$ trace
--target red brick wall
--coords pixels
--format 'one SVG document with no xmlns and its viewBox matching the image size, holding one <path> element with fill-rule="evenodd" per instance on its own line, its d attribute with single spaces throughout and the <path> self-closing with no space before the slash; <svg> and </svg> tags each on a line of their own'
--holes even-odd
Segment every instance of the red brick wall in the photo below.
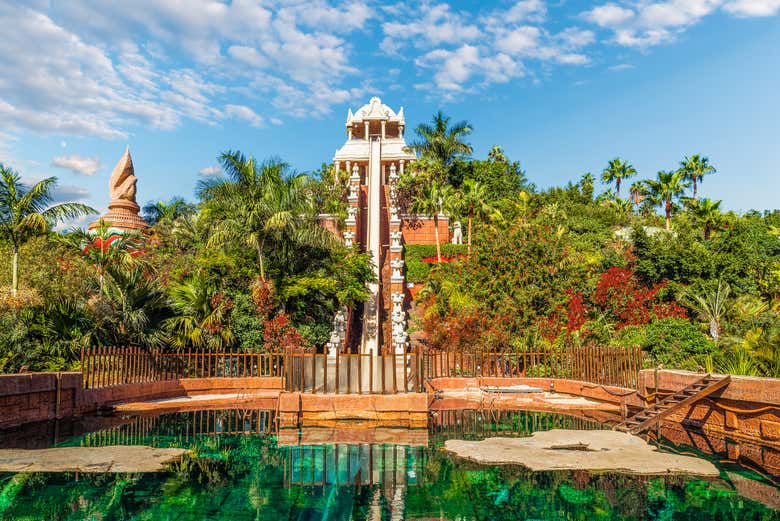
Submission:
<svg viewBox="0 0 780 521">
<path fill-rule="evenodd" d="M 65 373 L 30 373 L 15 375 L 0 375 L 0 429 L 32 422 L 75 416 L 94 411 L 101 407 L 132 401 L 202 394 L 232 393 L 260 389 L 282 389 L 282 378 L 219 378 L 185 379 L 146 383 L 128 384 L 97 389 L 82 389 L 82 373 Z"/>
<path fill-rule="evenodd" d="M 676 422 L 684 426 L 715 434 L 726 435 L 732 438 L 762 443 L 780 448 L 780 379 L 737 376 L 732 376 L 731 382 L 725 389 L 701 400 L 690 407 L 673 414 L 669 418 L 669 423 Z M 702 378 L 704 375 L 685 371 L 661 370 L 658 374 L 658 392 L 662 396 L 681 389 Z M 655 370 L 644 370 L 640 372 L 639 391 L 646 396 L 651 395 L 655 390 Z"/>
<path fill-rule="evenodd" d="M 402 218 L 401 230 L 403 234 L 403 240 L 404 244 L 426 245 L 436 245 L 434 221 L 431 217 L 406 217 Z M 438 218 L 439 240 L 439 244 L 450 243 L 449 224 L 449 220 L 446 216 Z"/>
</svg>

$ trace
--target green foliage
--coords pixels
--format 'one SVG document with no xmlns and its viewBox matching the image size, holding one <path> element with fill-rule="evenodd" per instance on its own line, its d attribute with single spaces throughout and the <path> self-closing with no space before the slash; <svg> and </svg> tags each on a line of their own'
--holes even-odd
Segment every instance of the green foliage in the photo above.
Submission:
<svg viewBox="0 0 780 521">
<path fill-rule="evenodd" d="M 404 249 L 404 254 L 406 274 L 406 281 L 417 283 L 422 283 L 426 281 L 435 265 L 433 262 L 422 262 L 423 258 L 436 259 L 436 249 L 435 245 L 406 245 Z M 466 255 L 467 245 L 441 244 L 441 256 L 448 258 L 455 258 Z"/>
<path fill-rule="evenodd" d="M 682 368 L 696 370 L 705 364 L 707 357 L 711 357 L 716 351 L 716 345 L 693 324 L 686 320 L 675 318 L 667 318 L 646 325 L 644 341 L 640 345 L 651 354 L 656 363 L 660 363 L 668 367 Z"/>
</svg>

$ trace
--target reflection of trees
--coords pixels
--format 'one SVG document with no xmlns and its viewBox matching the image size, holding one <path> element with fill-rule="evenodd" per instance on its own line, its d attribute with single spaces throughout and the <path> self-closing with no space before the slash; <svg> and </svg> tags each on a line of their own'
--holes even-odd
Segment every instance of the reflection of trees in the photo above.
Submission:
<svg viewBox="0 0 780 521">
<path fill-rule="evenodd" d="M 192 437 L 186 445 L 194 451 L 167 473 L 103 475 L 75 474 L 19 474 L 0 478 L 0 519 L 41 520 L 99 519 L 104 520 L 179 520 L 214 519 L 299 520 L 315 519 L 373 521 L 394 519 L 392 510 L 393 484 L 331 486 L 285 485 L 286 448 L 279 448 L 271 437 L 222 435 Z M 471 520 L 553 519 L 557 520 L 706 519 L 774 520 L 780 516 L 718 484 L 683 478 L 652 478 L 627 476 L 593 475 L 583 472 L 534 473 L 520 467 L 483 467 L 454 458 L 438 450 L 428 450 L 414 483 L 406 484 L 405 519 L 433 518 Z"/>
</svg>

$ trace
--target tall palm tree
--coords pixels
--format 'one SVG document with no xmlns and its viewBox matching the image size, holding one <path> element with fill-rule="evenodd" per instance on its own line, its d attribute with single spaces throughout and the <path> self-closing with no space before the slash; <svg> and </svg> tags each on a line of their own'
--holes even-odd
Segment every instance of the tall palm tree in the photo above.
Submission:
<svg viewBox="0 0 780 521">
<path fill-rule="evenodd" d="M 694 199 L 698 198 L 697 187 L 698 189 L 698 184 L 702 182 L 705 175 L 716 172 L 715 167 L 710 164 L 708 157 L 703 157 L 697 153 L 689 157 L 686 156 L 680 164 L 680 169 L 684 172 L 686 180 L 691 181 L 693 186 L 693 197 Z"/>
<path fill-rule="evenodd" d="M 671 230 L 671 215 L 673 202 L 681 196 L 690 184 L 685 180 L 684 173 L 680 171 L 673 172 L 667 171 L 658 171 L 658 176 L 656 180 L 647 180 L 646 183 L 649 190 L 651 200 L 655 206 L 663 205 L 665 214 L 666 228 L 667 232 Z"/>
<path fill-rule="evenodd" d="M 451 186 L 437 181 L 434 181 L 422 187 L 420 195 L 412 202 L 411 208 L 414 213 L 433 216 L 434 224 L 434 232 L 437 256 L 437 262 L 441 263 L 441 252 L 439 232 L 439 217 L 443 212 L 445 205 L 450 206 L 453 202 L 453 192 Z"/>
<path fill-rule="evenodd" d="M 628 162 L 619 158 L 615 158 L 609 162 L 607 166 L 602 173 L 602 181 L 606 183 L 610 183 L 614 182 L 616 187 L 616 196 L 620 198 L 620 189 L 622 180 L 630 178 L 637 174 L 636 169 Z"/>
<path fill-rule="evenodd" d="M 468 156 L 473 150 L 470 144 L 465 142 L 464 138 L 471 133 L 472 127 L 468 122 L 462 121 L 450 126 L 450 119 L 440 111 L 434 115 L 431 124 L 422 123 L 414 130 L 419 138 L 410 145 L 411 149 L 419 153 L 422 157 L 438 161 L 444 166 L 448 166 L 458 157 Z"/>
<path fill-rule="evenodd" d="M 20 247 L 33 236 L 47 231 L 58 222 L 97 212 L 92 207 L 78 203 L 65 203 L 50 205 L 53 199 L 52 191 L 56 187 L 57 177 L 45 178 L 29 188 L 23 183 L 19 174 L 11 169 L 0 164 L 0 236 L 11 242 L 13 255 L 12 292 L 16 297 L 18 289 L 18 260 Z"/>
<path fill-rule="evenodd" d="M 712 231 L 721 227 L 723 223 L 723 216 L 720 210 L 721 200 L 715 201 L 707 198 L 701 199 L 692 199 L 686 202 L 689 211 L 694 221 L 702 227 L 705 240 L 709 240 Z"/>
<path fill-rule="evenodd" d="M 148 224 L 153 225 L 165 221 L 173 221 L 182 216 L 189 215 L 195 212 L 196 208 L 193 204 L 189 203 L 180 197 L 175 197 L 167 202 L 162 201 L 150 202 L 143 207 L 144 218 Z"/>
<path fill-rule="evenodd" d="M 289 251 L 290 244 L 303 244 L 329 246 L 333 243 L 332 234 L 316 224 L 313 200 L 308 186 L 309 178 L 304 174 L 291 173 L 287 164 L 278 160 L 259 163 L 252 157 L 247 159 L 242 153 L 230 151 L 222 154 L 220 160 L 228 177 L 202 183 L 199 188 L 199 195 L 204 201 L 204 217 L 212 222 L 212 230 L 207 244 L 214 246 L 221 246 L 231 242 L 241 242 L 256 251 L 261 279 L 266 277 L 265 263 L 266 249 L 271 246 L 277 251 Z"/>
<path fill-rule="evenodd" d="M 642 181 L 637 181 L 632 183 L 630 187 L 630 197 L 632 201 L 635 205 L 639 205 L 648 195 L 648 190 L 646 184 Z"/>
<path fill-rule="evenodd" d="M 469 256 L 471 255 L 472 245 L 472 230 L 474 217 L 481 218 L 489 215 L 492 209 L 487 202 L 487 190 L 484 185 L 472 179 L 466 179 L 463 184 L 459 193 L 459 198 L 467 216 L 468 221 L 467 226 L 467 251 Z"/>
</svg>

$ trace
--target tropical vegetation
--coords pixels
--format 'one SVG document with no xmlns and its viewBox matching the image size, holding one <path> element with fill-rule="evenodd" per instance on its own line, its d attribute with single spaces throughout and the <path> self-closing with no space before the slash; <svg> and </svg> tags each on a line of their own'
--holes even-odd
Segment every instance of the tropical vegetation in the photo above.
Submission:
<svg viewBox="0 0 780 521">
<path fill-rule="evenodd" d="M 780 211 L 726 212 L 712 194 L 702 197 L 702 179 L 717 172 L 710 159 L 700 154 L 687 155 L 670 171 L 640 172 L 626 158 L 609 159 L 600 175 L 574 173 L 569 184 L 541 189 L 529 181 L 525 171 L 498 146 L 492 148 L 485 159 L 475 158 L 467 140 L 473 126 L 436 113 L 431 123 L 420 124 L 410 148 L 420 156 L 400 177 L 398 195 L 402 212 L 429 215 L 437 225 L 436 245 L 405 247 L 407 280 L 415 284 L 411 325 L 424 350 L 522 351 L 541 346 L 561 349 L 587 345 L 642 346 L 646 364 L 780 376 Z M 144 348 L 270 351 L 290 349 L 322 351 L 328 339 L 335 310 L 359 305 L 367 299 L 366 282 L 373 280 L 371 256 L 345 246 L 317 222 L 319 213 L 346 217 L 346 177 L 328 164 L 311 175 L 296 173 L 281 159 L 258 160 L 236 150 L 220 154 L 223 176 L 200 182 L 194 203 L 179 197 L 147 204 L 143 212 L 151 227 L 149 233 L 119 235 L 99 221 L 91 231 L 55 231 L 55 224 L 92 210 L 76 203 L 53 204 L 54 178 L 27 187 L 19 174 L 3 166 L 0 184 L 0 296 L 0 371 L 77 369 L 80 350 L 84 346 L 135 346 Z M 448 234 L 438 232 L 444 215 L 465 225 L 464 245 L 450 245 Z M 630 180 L 627 199 L 619 197 Z"/>
</svg>

